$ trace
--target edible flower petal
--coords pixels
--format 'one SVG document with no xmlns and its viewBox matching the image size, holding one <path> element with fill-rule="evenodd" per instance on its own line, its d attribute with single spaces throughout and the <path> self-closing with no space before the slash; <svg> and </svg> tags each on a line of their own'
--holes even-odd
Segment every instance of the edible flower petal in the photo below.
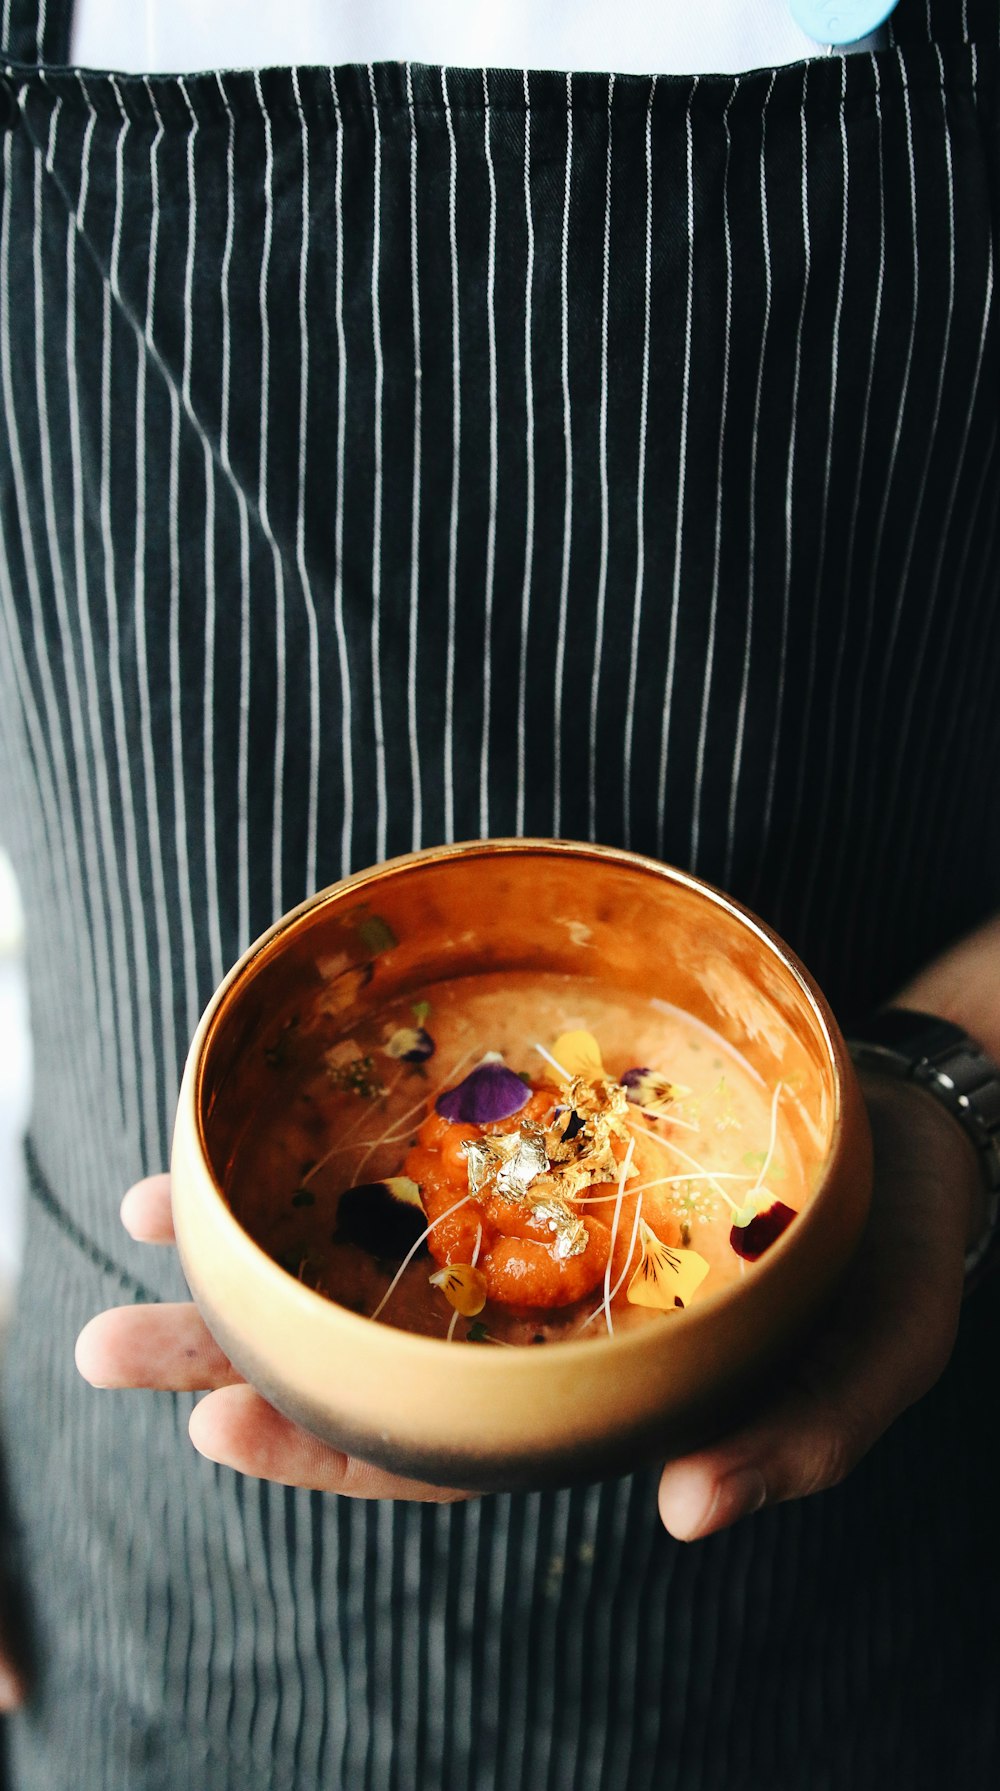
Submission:
<svg viewBox="0 0 1000 1791">
<path fill-rule="evenodd" d="M 765 1212 L 774 1204 L 775 1196 L 766 1186 L 762 1185 L 752 1189 L 738 1208 L 734 1211 L 732 1222 L 734 1228 L 743 1229 L 747 1227 L 761 1214 Z"/>
<path fill-rule="evenodd" d="M 664 1245 L 644 1220 L 640 1218 L 639 1231 L 642 1254 L 640 1262 L 629 1283 L 626 1296 L 630 1304 L 669 1311 L 684 1306 L 709 1273 L 710 1264 L 692 1249 L 677 1249 Z"/>
<path fill-rule="evenodd" d="M 336 1212 L 336 1241 L 350 1242 L 378 1257 L 396 1257 L 404 1255 L 426 1231 L 427 1222 L 418 1185 L 407 1176 L 396 1176 L 380 1182 L 367 1183 L 348 1189 L 341 1195 Z"/>
<path fill-rule="evenodd" d="M 605 1075 L 599 1044 L 593 1034 L 586 1030 L 578 1029 L 562 1033 L 552 1047 L 552 1057 L 571 1078 L 579 1077 L 590 1079 Z"/>
<path fill-rule="evenodd" d="M 770 1247 L 789 1225 L 796 1215 L 794 1210 L 769 1195 L 767 1205 L 743 1225 L 739 1225 L 739 1214 L 730 1233 L 730 1243 L 736 1254 L 745 1260 L 755 1261 Z M 767 1191 L 761 1188 L 761 1195 Z"/>
<path fill-rule="evenodd" d="M 382 1048 L 386 1055 L 397 1060 L 412 1063 L 423 1063 L 434 1054 L 436 1048 L 435 1041 L 423 1025 L 412 1027 L 401 1027 L 392 1032 L 387 1038 Z"/>
<path fill-rule="evenodd" d="M 681 1091 L 665 1078 L 647 1067 L 633 1067 L 623 1074 L 621 1081 L 626 1091 L 628 1101 L 656 1117 L 662 1116 Z"/>
<path fill-rule="evenodd" d="M 462 1316 L 474 1319 L 485 1307 L 487 1295 L 487 1285 L 484 1275 L 472 1264 L 451 1264 L 439 1270 L 429 1277 L 430 1284 L 443 1292 L 450 1305 Z"/>
<path fill-rule="evenodd" d="M 481 1125 L 493 1124 L 513 1116 L 527 1104 L 531 1094 L 530 1088 L 500 1060 L 492 1058 L 482 1062 L 454 1087 L 438 1096 L 435 1105 L 436 1111 L 448 1121 Z"/>
</svg>

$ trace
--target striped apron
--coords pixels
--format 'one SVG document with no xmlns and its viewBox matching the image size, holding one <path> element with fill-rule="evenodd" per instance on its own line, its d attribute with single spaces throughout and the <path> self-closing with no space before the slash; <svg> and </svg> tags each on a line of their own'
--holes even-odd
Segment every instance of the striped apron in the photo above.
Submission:
<svg viewBox="0 0 1000 1791">
<path fill-rule="evenodd" d="M 998 16 L 994 0 L 901 0 L 888 50 L 731 77 L 653 79 L 377 65 L 144 78 L 67 71 L 68 4 L 3 0 L 0 301 L 0 802 L 28 910 L 36 1076 L 25 1272 L 6 1373 L 7 1547 L 25 1590 L 37 1660 L 36 1696 L 10 1726 L 15 1791 L 815 1791 L 997 1783 L 1000 1562 L 989 1459 L 1000 1323 L 990 1292 L 971 1301 L 950 1371 L 841 1488 L 685 1548 L 658 1527 L 653 1476 L 447 1508 L 355 1503 L 235 1477 L 190 1450 L 187 1396 L 93 1392 L 74 1374 L 74 1334 L 102 1306 L 184 1295 L 174 1258 L 130 1244 L 116 1220 L 121 1189 L 165 1163 L 179 1065 L 201 1006 L 232 959 L 283 909 L 352 868 L 434 841 L 523 832 L 620 843 L 691 867 L 752 903 L 796 945 L 848 1019 L 1000 901 L 1000 830 L 988 822 L 1000 760 L 998 552 Z"/>
</svg>

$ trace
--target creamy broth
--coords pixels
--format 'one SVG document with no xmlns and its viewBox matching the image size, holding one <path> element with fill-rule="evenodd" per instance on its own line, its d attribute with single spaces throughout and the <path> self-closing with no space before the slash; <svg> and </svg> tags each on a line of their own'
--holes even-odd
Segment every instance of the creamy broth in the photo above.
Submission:
<svg viewBox="0 0 1000 1791">
<path fill-rule="evenodd" d="M 237 1218 L 270 1255 L 309 1286 L 357 1313 L 430 1336 L 505 1346 L 620 1333 L 638 1325 L 677 1321 L 681 1304 L 639 1305 L 628 1297 L 649 1241 L 666 1247 L 687 1268 L 699 1258 L 701 1280 L 684 1301 L 684 1307 L 754 1272 L 754 1262 L 733 1248 L 734 1237 L 759 1243 L 802 1207 L 806 1194 L 802 1165 L 783 1115 L 781 1084 L 769 1088 L 727 1042 L 701 1022 L 659 1001 L 645 1002 L 575 978 L 510 973 L 437 983 L 375 1014 L 300 1070 L 280 1106 L 264 1102 L 229 1166 L 226 1192 Z M 368 1235 L 363 1246 L 338 1219 L 344 1193 L 399 1177 L 420 1185 L 406 1167 L 428 1163 L 416 1136 L 439 1100 L 490 1053 L 539 1091 L 531 1109 L 551 1116 L 565 1094 L 565 1082 L 551 1059 L 561 1038 L 591 1034 L 611 1085 L 640 1068 L 651 1075 L 632 1089 L 615 1148 L 620 1161 L 630 1151 L 626 1179 L 593 1184 L 569 1203 L 585 1224 L 592 1216 L 614 1233 L 609 1267 L 587 1296 L 560 1306 L 527 1308 L 490 1298 L 474 1317 L 457 1310 L 430 1278 L 441 1266 L 423 1242 L 399 1274 L 408 1245 L 383 1248 Z M 670 1097 L 649 1107 L 649 1088 L 670 1084 Z M 456 1202 L 470 1194 L 464 1167 L 454 1184 Z M 510 1136 L 520 1122 L 516 1114 L 491 1128 Z M 426 1228 L 427 1217 L 417 1209 L 416 1231 Z"/>
</svg>

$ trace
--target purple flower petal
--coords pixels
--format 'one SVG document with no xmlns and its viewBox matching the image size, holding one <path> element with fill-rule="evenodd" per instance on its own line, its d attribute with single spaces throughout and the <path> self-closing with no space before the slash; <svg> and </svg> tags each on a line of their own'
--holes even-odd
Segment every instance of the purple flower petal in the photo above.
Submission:
<svg viewBox="0 0 1000 1791">
<path fill-rule="evenodd" d="M 405 1176 L 397 1176 L 385 1181 L 365 1184 L 345 1190 L 337 1206 L 335 1240 L 353 1243 L 374 1255 L 389 1259 L 401 1257 L 426 1231 L 427 1221 L 417 1184 Z"/>
<path fill-rule="evenodd" d="M 531 1092 L 522 1079 L 501 1062 L 495 1060 L 482 1063 L 474 1069 L 455 1087 L 441 1094 L 435 1102 L 436 1111 L 448 1121 L 484 1125 L 505 1120 L 520 1111 L 528 1102 Z"/>
</svg>

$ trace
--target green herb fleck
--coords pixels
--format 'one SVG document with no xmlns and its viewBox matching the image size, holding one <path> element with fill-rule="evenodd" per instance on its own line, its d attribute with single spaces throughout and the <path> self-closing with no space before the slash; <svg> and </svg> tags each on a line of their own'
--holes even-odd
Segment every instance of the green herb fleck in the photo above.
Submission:
<svg viewBox="0 0 1000 1791">
<path fill-rule="evenodd" d="M 356 928 L 365 947 L 373 956 L 397 946 L 398 940 L 389 923 L 381 916 L 369 913 L 362 909 L 357 911 Z"/>
<path fill-rule="evenodd" d="M 469 1326 L 467 1333 L 467 1341 L 475 1343 L 488 1343 L 494 1341 L 485 1324 L 478 1320 Z"/>
<path fill-rule="evenodd" d="M 411 1005 L 411 1011 L 420 1026 L 429 1018 L 431 1012 L 431 1003 L 425 999 L 423 999 Z"/>
<path fill-rule="evenodd" d="M 767 1154 L 763 1151 L 747 1151 L 743 1156 L 742 1161 L 748 1169 L 755 1173 L 762 1171 L 767 1160 Z M 769 1179 L 782 1180 L 786 1178 L 786 1171 L 782 1166 L 774 1163 L 773 1159 L 768 1165 Z"/>
<path fill-rule="evenodd" d="M 309 1207 L 315 1204 L 315 1197 L 312 1191 L 305 1187 L 298 1187 L 292 1195 L 291 1204 L 296 1207 Z"/>
</svg>

